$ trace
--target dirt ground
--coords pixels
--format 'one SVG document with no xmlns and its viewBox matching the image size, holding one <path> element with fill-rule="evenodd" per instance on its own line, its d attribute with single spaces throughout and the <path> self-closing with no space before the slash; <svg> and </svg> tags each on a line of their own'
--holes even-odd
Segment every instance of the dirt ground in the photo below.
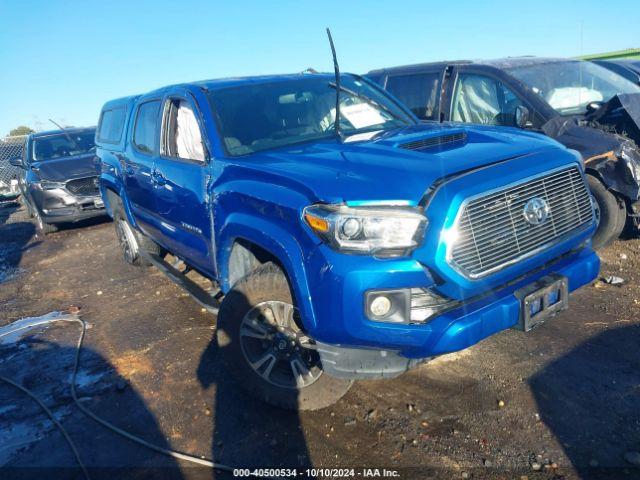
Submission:
<svg viewBox="0 0 640 480">
<path fill-rule="evenodd" d="M 0 326 L 78 306 L 88 326 L 78 379 L 82 404 L 105 419 L 160 446 L 211 458 L 232 467 L 328 467 L 357 468 L 355 476 L 367 476 L 364 468 L 396 470 L 401 478 L 640 478 L 640 470 L 630 462 L 640 446 L 640 239 L 625 239 L 602 251 L 602 277 L 614 275 L 625 279 L 621 287 L 600 281 L 571 296 L 570 309 L 532 332 L 504 331 L 465 351 L 440 358 L 393 380 L 357 382 L 344 399 L 326 410 L 297 414 L 265 406 L 239 391 L 221 369 L 214 339 L 215 319 L 154 268 L 135 268 L 122 262 L 112 224 L 92 221 L 39 239 L 24 211 L 14 202 L 0 207 Z M 74 441 L 93 478 L 230 478 L 229 474 L 198 467 L 156 453 L 112 433 L 82 414 L 71 401 L 69 383 L 79 328 L 73 324 L 58 324 L 29 331 L 20 342 L 0 341 L 0 372 L 34 392 L 54 413 Z M 10 386 L 0 383 L 0 478 L 80 478 L 73 455 L 57 429 L 33 401 Z"/>
</svg>

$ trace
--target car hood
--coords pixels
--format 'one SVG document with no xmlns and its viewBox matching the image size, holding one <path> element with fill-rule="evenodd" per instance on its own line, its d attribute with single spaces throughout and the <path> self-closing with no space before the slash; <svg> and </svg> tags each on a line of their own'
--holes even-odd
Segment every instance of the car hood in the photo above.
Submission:
<svg viewBox="0 0 640 480">
<path fill-rule="evenodd" d="M 285 148 L 253 155 L 246 159 L 256 163 L 255 168 L 295 182 L 305 188 L 309 197 L 328 202 L 344 202 L 355 204 L 376 201 L 391 202 L 396 201 L 417 205 L 427 189 L 438 179 L 459 172 L 521 156 L 545 149 L 563 148 L 556 142 L 544 136 L 514 129 L 434 123 L 418 125 L 385 133 L 374 139 L 361 141 L 355 137 L 342 143 L 336 140 Z M 417 150 L 409 150 L 408 146 L 415 146 L 417 141 L 431 146 Z M 459 140 L 437 145 L 440 139 L 452 139 L 455 134 Z"/>
<path fill-rule="evenodd" d="M 96 175 L 98 174 L 94 154 L 86 154 L 74 156 L 58 158 L 39 162 L 33 162 L 32 166 L 36 171 L 41 179 L 50 181 L 63 182 L 72 179 Z"/>
<path fill-rule="evenodd" d="M 568 117 L 557 116 L 542 126 L 544 133 L 568 147 L 579 151 L 585 160 L 586 167 L 598 172 L 607 187 L 631 199 L 640 199 L 640 152 L 638 148 L 640 144 L 640 94 L 623 94 L 615 96 L 595 111 L 584 116 Z"/>
</svg>

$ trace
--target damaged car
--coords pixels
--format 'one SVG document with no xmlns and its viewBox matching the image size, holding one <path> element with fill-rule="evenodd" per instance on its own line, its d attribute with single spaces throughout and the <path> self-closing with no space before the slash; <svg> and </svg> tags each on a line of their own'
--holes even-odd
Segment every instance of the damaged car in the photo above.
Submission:
<svg viewBox="0 0 640 480">
<path fill-rule="evenodd" d="M 61 130 L 33 133 L 27 136 L 21 157 L 16 157 L 10 160 L 11 164 L 21 169 L 18 175 L 18 184 L 23 201 L 39 232 L 45 234 L 55 232 L 60 224 L 72 223 L 89 218 L 106 215 L 100 192 L 95 159 L 95 128 L 68 128 Z"/>
<path fill-rule="evenodd" d="M 374 70 L 367 75 L 401 100 L 423 121 L 474 123 L 517 128 L 543 133 L 582 155 L 592 193 L 596 201 L 599 226 L 593 240 L 594 247 L 601 248 L 616 239 L 627 225 L 636 230 L 640 227 L 640 93 L 640 87 L 613 72 L 591 62 L 577 60 L 524 57 L 482 61 L 464 61 L 429 63 Z"/>
<path fill-rule="evenodd" d="M 217 348 L 230 376 L 250 393 L 281 408 L 318 409 L 332 404 L 345 394 L 354 379 L 394 377 L 435 356 L 466 348 L 508 327 L 528 331 L 568 307 L 569 293 L 597 278 L 600 263 L 589 242 L 597 223 L 579 154 L 542 135 L 487 126 L 425 124 L 380 87 L 359 75 L 299 74 L 213 80 L 169 86 L 138 96 L 112 100 L 104 105 L 99 129 L 111 132 L 107 140 L 97 137 L 97 155 L 101 161 L 100 186 L 126 262 L 137 266 L 154 265 L 216 315 Z"/>
</svg>

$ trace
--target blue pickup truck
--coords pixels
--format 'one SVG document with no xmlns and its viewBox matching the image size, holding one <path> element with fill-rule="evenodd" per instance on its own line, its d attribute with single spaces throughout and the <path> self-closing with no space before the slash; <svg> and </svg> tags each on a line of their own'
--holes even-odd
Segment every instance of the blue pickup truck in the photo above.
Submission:
<svg viewBox="0 0 640 480">
<path fill-rule="evenodd" d="M 528 331 L 567 307 L 569 293 L 596 278 L 600 263 L 589 243 L 595 228 L 593 201 L 586 184 L 580 155 L 539 134 L 488 126 L 421 124 L 412 112 L 378 86 L 357 75 L 343 74 L 338 83 L 331 74 L 303 74 L 214 80 L 165 87 L 143 95 L 114 100 L 104 104 L 96 136 L 97 154 L 101 161 L 100 188 L 127 263 L 159 267 L 217 315 L 217 342 L 230 373 L 240 385 L 267 402 L 286 408 L 315 409 L 330 405 L 344 395 L 354 379 L 393 377 L 434 356 L 463 349 L 495 333 L 512 327 Z M 212 282 L 208 287 L 195 274 Z"/>
</svg>

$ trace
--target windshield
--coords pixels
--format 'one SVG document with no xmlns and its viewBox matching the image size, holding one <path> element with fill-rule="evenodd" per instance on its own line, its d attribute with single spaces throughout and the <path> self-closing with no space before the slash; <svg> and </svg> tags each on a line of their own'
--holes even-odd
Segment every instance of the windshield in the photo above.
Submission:
<svg viewBox="0 0 640 480">
<path fill-rule="evenodd" d="M 586 114 L 586 106 L 592 102 L 608 102 L 615 94 L 640 93 L 640 88 L 617 74 L 590 62 L 578 61 L 563 61 L 508 68 L 508 72 L 528 86 L 561 115 Z"/>
<path fill-rule="evenodd" d="M 33 159 L 36 161 L 43 161 L 70 156 L 79 155 L 89 153 L 95 149 L 94 141 L 95 131 L 88 131 L 79 133 L 75 132 L 63 133 L 34 138 Z"/>
<path fill-rule="evenodd" d="M 209 97 L 213 109 L 217 115 L 222 136 L 228 153 L 232 156 L 246 155 L 255 152 L 312 140 L 328 139 L 335 136 L 335 118 L 336 88 L 333 77 L 310 74 L 296 79 L 276 81 L 271 83 L 248 84 L 211 91 Z M 340 112 L 340 127 L 345 136 L 366 132 L 383 130 L 411 125 L 417 122 L 381 91 L 362 80 L 345 74 L 341 79 Z"/>
</svg>

